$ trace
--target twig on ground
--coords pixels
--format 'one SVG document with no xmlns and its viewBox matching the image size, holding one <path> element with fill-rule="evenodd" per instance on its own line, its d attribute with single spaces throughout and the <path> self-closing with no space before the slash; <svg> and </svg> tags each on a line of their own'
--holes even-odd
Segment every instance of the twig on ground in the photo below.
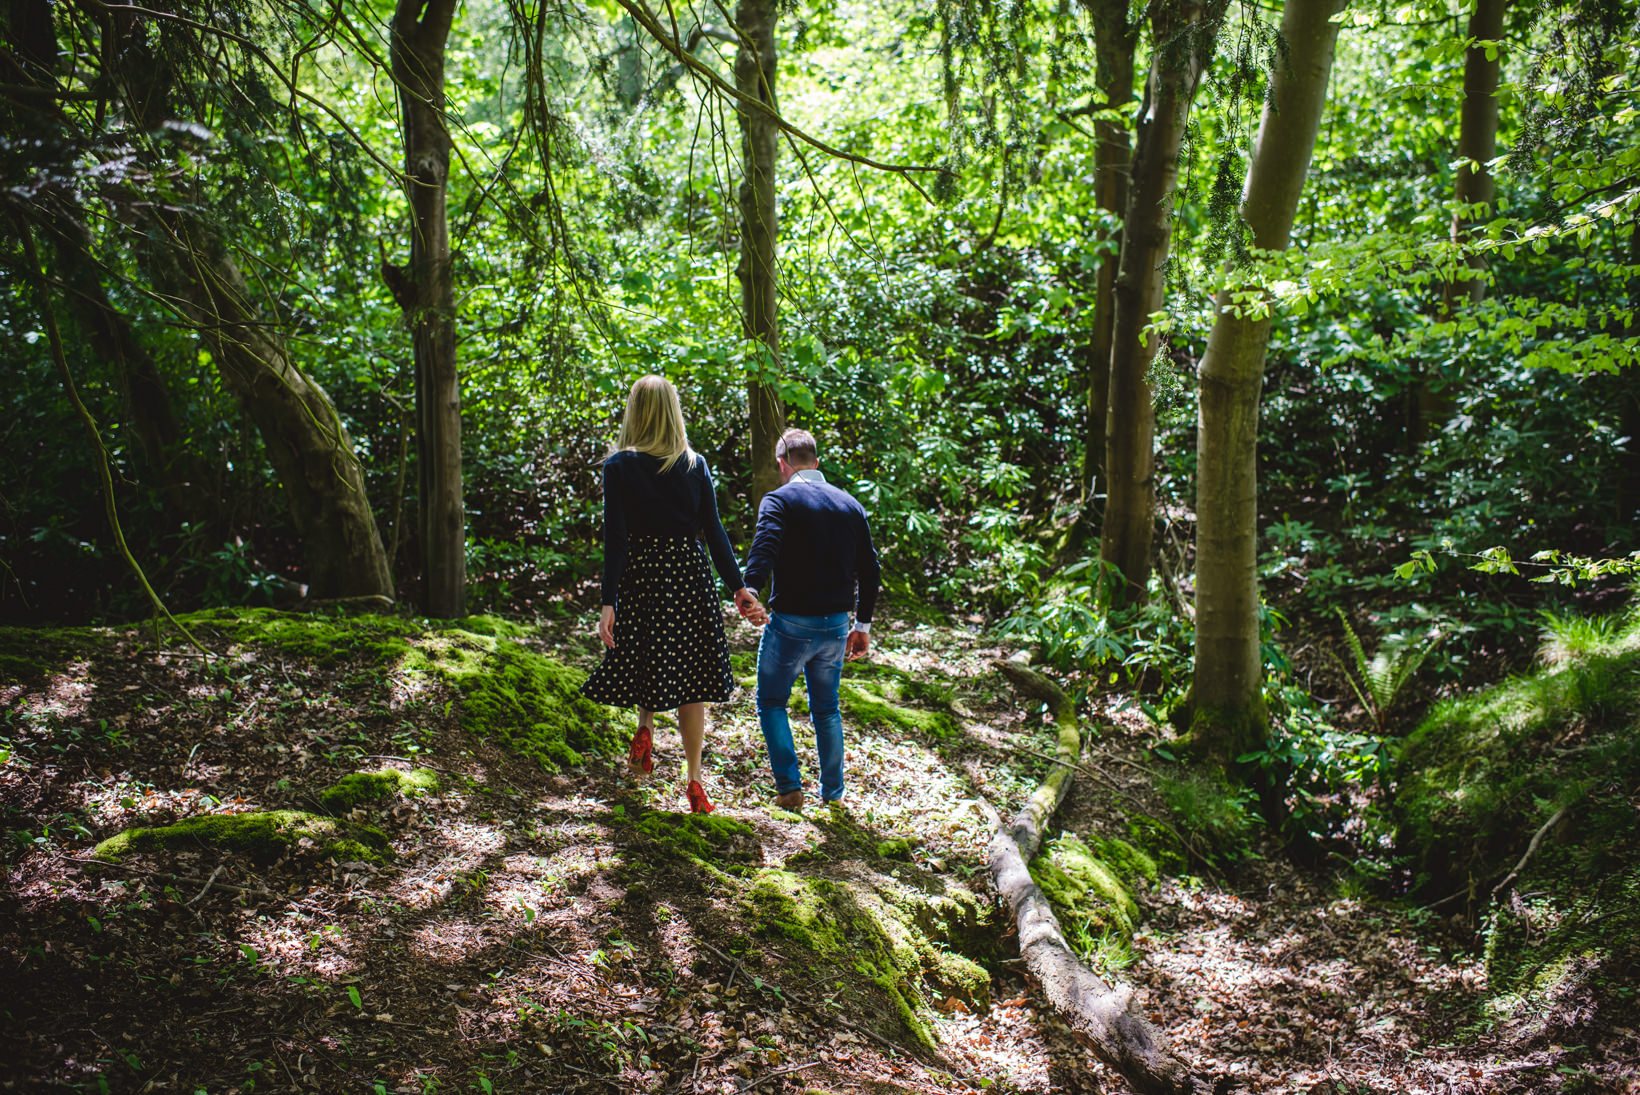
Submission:
<svg viewBox="0 0 1640 1095">
<path fill-rule="evenodd" d="M 216 882 L 217 878 L 225 867 L 219 864 L 213 871 L 198 894 L 184 904 L 188 906 L 192 906 L 205 897 L 208 892 Z"/>
<path fill-rule="evenodd" d="M 790 1066 L 767 1073 L 759 1078 L 741 1086 L 738 1090 L 743 1095 L 765 1082 L 783 1075 L 803 1071 L 817 1066 L 820 1061 L 813 1061 L 800 1065 Z"/>
</svg>

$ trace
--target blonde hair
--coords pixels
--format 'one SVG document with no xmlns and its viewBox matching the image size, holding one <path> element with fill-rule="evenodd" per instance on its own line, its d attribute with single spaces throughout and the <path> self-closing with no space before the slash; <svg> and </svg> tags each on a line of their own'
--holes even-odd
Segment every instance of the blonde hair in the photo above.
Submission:
<svg viewBox="0 0 1640 1095">
<path fill-rule="evenodd" d="M 673 384 L 663 376 L 652 374 L 642 377 L 633 384 L 627 400 L 616 445 L 617 450 L 633 450 L 650 454 L 660 459 L 662 473 L 668 471 L 681 459 L 685 459 L 687 468 L 693 468 L 696 455 L 688 442 L 678 394 Z"/>
</svg>

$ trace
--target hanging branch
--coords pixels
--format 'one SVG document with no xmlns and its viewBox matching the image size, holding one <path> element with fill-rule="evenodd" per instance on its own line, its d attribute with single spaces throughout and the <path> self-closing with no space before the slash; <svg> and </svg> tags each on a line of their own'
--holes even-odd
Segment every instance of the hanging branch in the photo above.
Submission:
<svg viewBox="0 0 1640 1095">
<path fill-rule="evenodd" d="M 892 164 L 848 152 L 810 135 L 784 118 L 781 114 L 754 96 L 744 93 L 726 81 L 708 65 L 693 56 L 675 34 L 669 33 L 649 11 L 634 0 L 615 0 L 618 4 L 666 50 L 691 72 L 704 81 L 723 98 L 731 99 L 748 109 L 768 115 L 782 131 L 831 156 L 901 176 L 926 200 L 933 201 L 915 178 L 915 173 L 953 174 L 949 169 L 938 165 L 916 165 Z"/>
<path fill-rule="evenodd" d="M 49 288 L 43 275 L 31 227 L 21 215 L 14 211 L 12 217 L 23 245 L 29 276 L 35 287 L 54 362 L 70 400 L 92 441 L 107 517 L 118 549 L 147 595 L 154 609 L 174 625 L 199 653 L 206 664 L 210 663 L 211 655 L 186 627 L 175 618 L 156 593 L 125 541 L 115 502 L 114 489 L 107 453 L 95 421 L 81 399 L 69 369 L 54 311 L 50 301 Z"/>
</svg>

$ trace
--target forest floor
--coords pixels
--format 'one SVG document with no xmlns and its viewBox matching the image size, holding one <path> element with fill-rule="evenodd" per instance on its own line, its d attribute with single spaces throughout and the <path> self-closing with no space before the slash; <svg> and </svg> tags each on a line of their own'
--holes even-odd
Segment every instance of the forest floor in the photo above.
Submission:
<svg viewBox="0 0 1640 1095">
<path fill-rule="evenodd" d="M 622 1092 L 1127 1092 L 1042 1006 L 1021 972 L 1004 917 L 991 913 L 990 1001 L 926 994 L 918 1010 L 939 1053 L 920 1048 L 880 984 L 761 926 L 727 882 L 734 870 L 779 867 L 841 879 L 874 847 L 875 870 L 926 890 L 961 886 L 987 893 L 984 847 L 990 835 L 979 795 L 1007 817 L 1045 772 L 1053 738 L 1042 716 L 989 667 L 1008 651 L 967 630 L 885 626 L 874 634 L 874 661 L 950 689 L 939 740 L 903 727 L 848 725 L 848 808 L 776 811 L 748 692 L 711 713 L 708 786 L 732 839 L 701 857 L 681 856 L 655 835 L 684 824 L 676 732 L 662 720 L 653 777 L 639 785 L 609 756 L 554 774 L 466 730 L 459 700 L 434 688 L 412 695 L 366 663 L 314 664 L 200 635 L 226 665 L 207 671 L 194 653 L 141 629 L 111 630 L 101 648 L 40 679 L 0 685 L 0 822 L 8 832 L 0 888 L 0 1089 L 21 1091 Z M 1141 894 L 1136 963 L 1118 975 L 1136 988 L 1143 1010 L 1195 1070 L 1268 1095 L 1593 1091 L 1640 1093 L 1640 1032 L 1562 1001 L 1547 1009 L 1511 1009 L 1490 997 L 1474 937 L 1350 886 L 1347 872 L 1299 869 L 1267 841 L 1239 863 L 1163 880 Z M 393 846 L 381 862 L 331 857 L 307 839 L 270 861 L 210 846 L 129 856 L 113 867 L 91 861 L 92 846 L 122 829 L 204 814 L 295 806 L 346 772 L 381 767 L 432 768 L 441 782 L 434 794 L 388 800 L 372 815 Z M 1154 725 L 1111 704 L 1090 713 L 1087 761 L 1052 831 L 1121 833 L 1134 811 L 1166 813 L 1152 792 Z M 589 634 L 546 627 L 530 644 L 583 667 L 595 657 Z M 756 637 L 736 626 L 736 664 L 744 679 Z"/>
</svg>

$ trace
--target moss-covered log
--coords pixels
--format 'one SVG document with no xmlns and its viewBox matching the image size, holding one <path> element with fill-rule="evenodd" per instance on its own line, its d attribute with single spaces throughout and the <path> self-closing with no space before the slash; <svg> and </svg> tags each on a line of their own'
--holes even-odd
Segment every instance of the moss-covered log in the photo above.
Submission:
<svg viewBox="0 0 1640 1095">
<path fill-rule="evenodd" d="M 1066 941 L 1051 903 L 1032 877 L 1026 865 L 1041 843 L 1044 829 L 1068 791 L 1081 751 L 1081 738 L 1073 704 L 1060 688 L 1018 661 L 997 662 L 999 670 L 1025 692 L 1047 704 L 1058 731 L 1055 769 L 1033 794 L 1012 823 L 998 830 L 988 847 L 990 875 L 999 896 L 1012 911 L 1017 925 L 1021 958 L 1045 997 L 1082 1043 L 1144 1095 L 1175 1095 L 1211 1092 L 1213 1085 L 1209 1079 L 1191 1074 L 1154 1027 L 1134 1008 L 1131 989 L 1106 981 L 1081 963 Z"/>
</svg>

